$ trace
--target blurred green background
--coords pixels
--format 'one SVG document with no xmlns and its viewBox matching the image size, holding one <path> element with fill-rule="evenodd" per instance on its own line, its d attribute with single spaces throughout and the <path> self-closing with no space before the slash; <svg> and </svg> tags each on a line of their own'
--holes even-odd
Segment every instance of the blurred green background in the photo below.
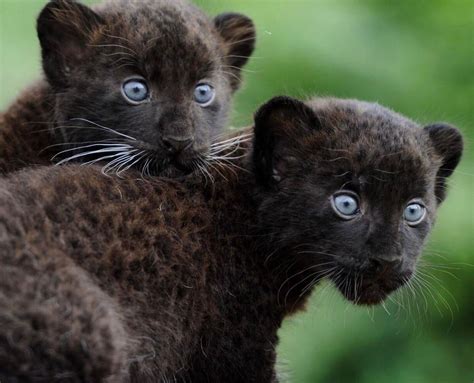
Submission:
<svg viewBox="0 0 474 383">
<path fill-rule="evenodd" d="M 250 124 L 252 113 L 260 104 L 276 94 L 286 94 L 304 98 L 311 95 L 330 95 L 376 101 L 423 123 L 445 120 L 457 125 L 466 136 L 466 152 L 462 163 L 451 181 L 451 193 L 440 211 L 438 223 L 427 247 L 421 272 L 426 286 L 416 286 L 415 292 L 406 289 L 392 297 L 398 302 L 387 302 L 386 306 L 373 309 L 354 307 L 345 302 L 331 286 L 321 286 L 315 293 L 306 313 L 299 314 L 287 321 L 282 329 L 279 350 L 281 368 L 296 383 L 331 382 L 474 382 L 474 156 L 472 150 L 474 131 L 474 4 L 471 0 L 389 1 L 364 0 L 266 1 L 240 1 L 198 0 L 198 4 L 214 15 L 222 11 L 240 11 L 253 18 L 258 28 L 258 48 L 245 74 L 246 84 L 237 97 L 232 125 L 237 127 Z M 41 75 L 39 49 L 34 30 L 35 17 L 46 0 L 0 0 L 0 108 L 4 109 L 23 87 Z"/>
</svg>

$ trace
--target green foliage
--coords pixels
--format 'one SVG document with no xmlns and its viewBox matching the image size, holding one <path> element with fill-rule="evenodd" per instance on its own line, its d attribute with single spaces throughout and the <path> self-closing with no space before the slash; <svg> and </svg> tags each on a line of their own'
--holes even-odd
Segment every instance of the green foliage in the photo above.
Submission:
<svg viewBox="0 0 474 383">
<path fill-rule="evenodd" d="M 247 70 L 245 86 L 237 98 L 232 126 L 239 127 L 251 123 L 252 114 L 260 103 L 277 94 L 305 97 L 312 95 L 330 95 L 377 101 L 423 123 L 445 120 L 459 126 L 466 138 L 466 153 L 459 169 L 451 181 L 451 193 L 441 209 L 437 226 L 429 242 L 424 259 L 429 263 L 421 268 L 426 287 L 416 286 L 415 295 L 408 289 L 393 298 L 400 303 L 388 302 L 385 308 L 368 309 L 349 306 L 331 286 L 322 286 L 315 294 L 307 312 L 288 320 L 281 332 L 280 356 L 283 370 L 290 370 L 294 383 L 317 382 L 468 382 L 474 380 L 474 238 L 474 210 L 472 200 L 474 185 L 474 157 L 470 149 L 474 135 L 473 4 L 467 0 L 396 1 L 310 0 L 238 1 L 199 0 L 198 4 L 214 15 L 222 11 L 239 11 L 250 15 L 256 22 L 259 34 L 258 48 Z M 0 0 L 0 107 L 4 108 L 20 89 L 40 75 L 39 49 L 34 30 L 35 18 L 45 0 Z"/>
</svg>

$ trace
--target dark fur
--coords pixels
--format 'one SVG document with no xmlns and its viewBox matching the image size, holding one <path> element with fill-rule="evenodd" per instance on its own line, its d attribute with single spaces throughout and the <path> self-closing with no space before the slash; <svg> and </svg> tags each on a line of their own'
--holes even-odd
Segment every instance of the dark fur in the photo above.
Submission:
<svg viewBox="0 0 474 383">
<path fill-rule="evenodd" d="M 66 150 L 57 160 L 83 152 L 104 148 L 104 143 L 126 143 L 143 152 L 143 158 L 133 166 L 143 168 L 148 160 L 149 171 L 156 174 L 168 167 L 170 163 L 185 171 L 193 167 L 193 160 L 206 155 L 211 141 L 226 124 L 233 94 L 241 84 L 240 69 L 246 63 L 254 48 L 255 40 L 255 29 L 251 20 L 240 14 L 222 14 L 211 20 L 197 8 L 183 0 L 109 0 L 92 9 L 72 0 L 54 0 L 47 4 L 38 18 L 37 28 L 42 50 L 43 68 L 48 82 L 24 93 L 2 117 L 0 133 L 0 172 L 6 173 L 29 164 L 48 164 L 54 154 Z M 121 86 L 125 79 L 139 75 L 146 79 L 152 94 L 151 101 L 132 106 L 122 97 Z M 194 88 L 203 79 L 216 89 L 216 100 L 205 109 L 193 100 Z M 168 151 L 167 140 L 188 141 L 194 141 L 190 147 L 178 153 Z M 99 158 L 105 154 L 95 153 L 76 159 L 84 162 Z M 134 138 L 130 140 L 103 127 L 110 128 Z M 56 145 L 46 151 L 40 151 L 50 145 Z"/>
<path fill-rule="evenodd" d="M 274 364 L 278 330 L 284 317 L 302 308 L 314 285 L 327 273 L 349 299 L 360 304 L 376 304 L 410 278 L 445 191 L 436 195 L 437 175 L 444 178 L 455 166 L 462 150 L 460 133 L 448 126 L 439 124 L 436 133 L 373 103 L 318 98 L 305 104 L 289 98 L 276 98 L 257 112 L 254 145 L 245 144 L 234 154 L 246 154 L 234 163 L 242 168 L 214 170 L 215 184 L 205 184 L 197 175 L 178 180 L 137 181 L 138 173 L 130 172 L 123 179 L 103 177 L 97 167 L 46 168 L 19 173 L 0 184 L 0 374 L 5 382 L 15 381 L 136 382 L 275 382 Z M 343 221 L 330 209 L 330 196 L 343 186 L 360 193 L 366 213 L 356 221 Z M 400 218 L 406 202 L 414 196 L 424 199 L 429 211 L 426 222 L 417 228 L 407 227 Z M 353 279 L 353 275 L 364 275 L 363 283 Z M 359 284 L 355 295 L 352 284 Z"/>
</svg>

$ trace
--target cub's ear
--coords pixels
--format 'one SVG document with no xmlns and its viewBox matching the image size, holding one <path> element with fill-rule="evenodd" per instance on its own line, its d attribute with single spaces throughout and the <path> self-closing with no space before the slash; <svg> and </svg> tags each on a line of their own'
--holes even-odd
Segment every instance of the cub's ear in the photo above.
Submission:
<svg viewBox="0 0 474 383">
<path fill-rule="evenodd" d="M 217 16 L 214 20 L 215 27 L 221 36 L 224 42 L 225 60 L 225 71 L 231 73 L 230 79 L 233 89 L 237 90 L 240 84 L 241 73 L 241 69 L 247 62 L 254 50 L 256 39 L 256 31 L 253 21 L 249 18 L 243 15 L 235 13 L 225 13 Z"/>
<path fill-rule="evenodd" d="M 436 153 L 441 159 L 441 164 L 437 174 L 435 193 L 440 203 L 446 198 L 446 180 L 453 172 L 457 166 L 461 158 L 463 150 L 463 139 L 461 134 L 457 128 L 444 123 L 437 123 L 425 127 L 424 129 L 428 134 Z"/>
<path fill-rule="evenodd" d="M 302 139 L 306 136 L 321 128 L 321 123 L 315 112 L 303 102 L 289 97 L 282 96 L 274 98 L 262 106 L 255 115 L 253 160 L 256 176 L 260 183 L 267 187 L 277 184 L 283 178 L 288 167 L 293 162 L 298 161 L 298 150 Z"/>
<path fill-rule="evenodd" d="M 61 88 L 67 85 L 68 76 L 70 69 L 84 58 L 88 43 L 90 43 L 93 33 L 97 31 L 103 22 L 100 16 L 88 7 L 73 0 L 51 0 L 43 9 L 40 14 L 37 21 L 37 33 L 42 49 L 43 69 L 51 85 L 57 88 Z"/>
</svg>

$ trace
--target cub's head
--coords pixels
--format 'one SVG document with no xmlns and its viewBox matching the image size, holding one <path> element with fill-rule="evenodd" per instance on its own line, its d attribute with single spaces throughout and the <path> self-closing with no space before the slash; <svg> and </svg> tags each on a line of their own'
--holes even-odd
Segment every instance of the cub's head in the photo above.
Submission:
<svg viewBox="0 0 474 383">
<path fill-rule="evenodd" d="M 412 276 L 426 239 L 434 224 L 438 207 L 445 198 L 446 181 L 458 164 L 463 150 L 463 141 L 458 129 L 442 123 L 421 127 L 400 115 L 378 105 L 354 100 L 318 99 L 304 103 L 291 98 L 279 97 L 264 105 L 256 115 L 255 124 L 254 163 L 258 181 L 265 191 L 260 210 L 261 224 L 270 236 L 270 242 L 285 250 L 284 260 L 291 273 L 288 286 L 294 286 L 298 292 L 324 277 L 330 278 L 346 298 L 358 304 L 376 304 L 407 282 Z M 307 280 L 296 287 L 294 278 L 302 280 L 303 276 Z"/>
<path fill-rule="evenodd" d="M 183 1 L 159 0 L 129 1 L 122 0 L 108 1 L 93 9 L 72 0 L 53 0 L 45 6 L 38 19 L 37 30 L 42 49 L 43 67 L 46 77 L 56 95 L 55 116 L 55 129 L 67 143 L 58 159 L 91 162 L 102 160 L 107 164 L 103 170 L 119 172 L 131 166 L 139 167 L 145 172 L 158 173 L 170 164 L 184 171 L 192 169 L 201 158 L 206 156 L 212 139 L 226 124 L 233 94 L 240 85 L 241 68 L 252 54 L 255 42 L 255 27 L 250 19 L 240 14 L 222 14 L 211 20 L 198 9 Z"/>
</svg>

